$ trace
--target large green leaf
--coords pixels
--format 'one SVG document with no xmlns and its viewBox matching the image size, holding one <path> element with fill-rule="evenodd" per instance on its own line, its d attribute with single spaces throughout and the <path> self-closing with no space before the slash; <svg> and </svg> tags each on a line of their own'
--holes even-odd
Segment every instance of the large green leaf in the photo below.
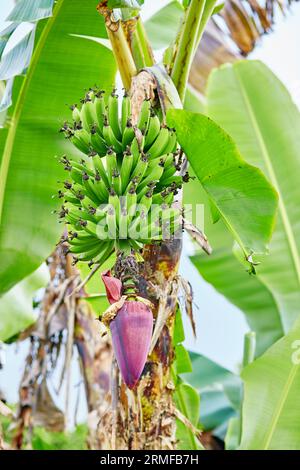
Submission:
<svg viewBox="0 0 300 470">
<path fill-rule="evenodd" d="M 55 215 L 51 215 L 51 211 L 56 208 L 58 201 L 51 196 L 56 192 L 57 180 L 62 178 L 61 169 L 53 155 L 68 151 L 67 143 L 58 132 L 61 123 L 69 113 L 66 103 L 71 104 L 78 101 L 86 88 L 97 83 L 104 88 L 111 88 L 114 79 L 116 68 L 112 53 L 106 48 L 94 42 L 72 36 L 72 34 L 99 36 L 106 36 L 103 20 L 96 11 L 97 1 L 59 0 L 55 7 L 53 17 L 48 20 L 43 20 L 45 26 L 39 36 L 30 67 L 19 93 L 3 153 L 0 171 L 0 292 L 4 292 L 39 266 L 43 260 L 53 249 L 61 231 Z M 0 148 L 5 134 L 0 133 Z"/>
<path fill-rule="evenodd" d="M 279 340 L 261 357 L 245 368 L 242 374 L 244 384 L 243 423 L 241 449 L 248 450 L 300 450 L 300 409 L 298 405 L 299 401 L 300 379 L 300 321 L 298 320 L 288 335 Z"/>
<path fill-rule="evenodd" d="M 17 334 L 35 321 L 36 315 L 33 310 L 33 297 L 35 292 L 40 288 L 45 286 L 49 278 L 49 272 L 46 266 L 42 264 L 39 269 L 16 285 L 8 292 L 0 298 L 0 341 L 5 341 Z"/>
<path fill-rule="evenodd" d="M 182 110 L 172 109 L 168 111 L 167 121 L 169 125 L 176 128 L 178 139 L 195 173 L 204 189 L 221 215 L 229 229 L 247 256 L 252 252 L 264 252 L 273 230 L 277 201 L 277 197 L 275 191 L 262 174 L 260 170 L 250 165 L 243 160 L 236 146 L 230 136 L 223 131 L 219 126 L 210 119 L 203 115 Z"/>
<path fill-rule="evenodd" d="M 192 363 L 193 372 L 186 374 L 182 374 L 182 378 L 196 389 L 201 397 L 200 422 L 204 430 L 211 432 L 222 439 L 225 437 L 228 421 L 239 412 L 241 396 L 241 390 L 242 382 L 238 376 L 202 355 L 190 351 L 190 356 Z"/>
<path fill-rule="evenodd" d="M 299 181 L 300 167 L 300 113 L 284 86 L 265 65 L 257 61 L 244 61 L 222 67 L 212 73 L 209 81 L 207 94 L 209 115 L 218 122 L 232 135 L 245 159 L 250 163 L 262 169 L 279 194 L 279 214 L 274 235 L 270 244 L 270 254 L 257 269 L 258 276 L 271 292 L 278 306 L 285 331 L 289 329 L 300 312 L 300 189 Z"/>
<path fill-rule="evenodd" d="M 175 39 L 181 22 L 183 17 L 184 9 L 180 2 L 177 0 L 173 0 L 153 15 L 145 22 L 145 26 L 147 34 L 150 40 L 151 44 L 154 49 L 160 49 L 168 47 Z"/>
<path fill-rule="evenodd" d="M 274 298 L 266 286 L 255 276 L 249 275 L 234 256 L 230 249 L 224 249 L 214 250 L 211 257 L 196 255 L 190 258 L 204 279 L 212 284 L 219 292 L 227 297 L 230 301 L 244 312 L 251 330 L 255 331 L 257 340 L 256 351 L 257 355 L 261 355 L 265 350 L 281 337 L 284 333 L 279 310 Z"/>
<path fill-rule="evenodd" d="M 140 9 L 141 4 L 145 3 L 144 2 L 144 0 L 108 0 L 107 4 L 108 8 L 114 9 L 116 8 L 134 9 Z"/>
<path fill-rule="evenodd" d="M 174 396 L 175 403 L 177 407 L 189 420 L 195 427 L 198 427 L 200 403 L 200 397 L 196 390 L 190 385 L 186 383 L 182 383 L 179 379 L 179 383 L 177 383 L 175 391 Z M 203 449 L 202 445 L 199 442 L 190 429 L 187 428 L 181 421 L 177 420 L 176 436 L 178 440 L 178 448 L 182 450 L 190 450 Z"/>
</svg>

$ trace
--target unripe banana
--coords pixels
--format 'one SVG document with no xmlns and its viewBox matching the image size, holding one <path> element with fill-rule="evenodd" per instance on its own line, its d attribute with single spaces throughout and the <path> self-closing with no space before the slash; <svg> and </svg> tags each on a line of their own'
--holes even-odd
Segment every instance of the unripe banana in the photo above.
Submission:
<svg viewBox="0 0 300 470">
<path fill-rule="evenodd" d="M 152 111 L 150 115 L 148 128 L 145 137 L 145 151 L 147 151 L 153 143 L 157 137 L 160 131 L 161 124 L 160 123 L 159 117 Z"/>
<path fill-rule="evenodd" d="M 124 136 L 124 132 L 130 118 L 131 110 L 131 106 L 130 99 L 127 93 L 125 91 L 122 101 L 122 111 L 121 124 L 123 136 Z M 128 145 L 128 143 L 124 144 L 127 145 Z"/>
<path fill-rule="evenodd" d="M 116 153 L 121 153 L 123 149 L 122 145 L 117 139 L 113 131 L 111 126 L 108 123 L 106 120 L 103 129 L 103 135 L 105 140 L 108 145 L 109 146 L 113 147 Z"/>
<path fill-rule="evenodd" d="M 89 133 L 90 129 L 97 121 L 94 104 L 91 99 L 89 95 L 86 95 L 86 97 L 82 105 L 81 111 L 80 113 L 82 125 L 84 129 Z"/>
<path fill-rule="evenodd" d="M 94 151 L 95 150 L 98 154 L 100 156 L 105 156 L 107 151 L 107 146 L 105 142 L 102 138 L 97 132 L 96 128 L 92 126 L 91 131 L 91 145 Z"/>
<path fill-rule="evenodd" d="M 118 196 L 114 190 L 112 188 L 109 194 L 108 204 L 114 208 L 115 212 L 116 221 L 118 222 L 119 221 L 120 209 L 120 201 Z"/>
<path fill-rule="evenodd" d="M 71 107 L 72 111 L 72 117 L 74 122 L 78 124 L 79 123 L 81 122 L 81 115 L 79 110 L 76 104 Z"/>
<path fill-rule="evenodd" d="M 135 167 L 139 159 L 140 155 L 140 147 L 136 137 L 135 137 L 132 142 L 130 149 L 133 156 L 133 166 Z"/>
<path fill-rule="evenodd" d="M 139 203 L 142 207 L 142 208 L 145 213 L 145 215 L 148 214 L 149 211 L 151 207 L 152 201 L 152 194 L 153 194 L 152 190 L 149 190 L 141 199 Z"/>
<path fill-rule="evenodd" d="M 122 184 L 120 174 L 118 170 L 116 169 L 115 169 L 112 175 L 112 187 L 118 196 L 122 195 Z"/>
<path fill-rule="evenodd" d="M 83 160 L 80 162 L 72 160 L 70 160 L 70 165 L 71 163 L 72 168 L 74 168 L 81 172 L 87 173 L 89 176 L 93 176 L 93 173 L 91 169 L 86 165 L 84 160 Z"/>
<path fill-rule="evenodd" d="M 115 152 L 110 148 L 107 153 L 106 157 L 106 161 L 107 169 L 106 167 L 107 173 L 107 177 L 109 185 L 113 184 L 112 183 L 112 176 L 113 172 L 117 169 L 117 160 Z"/>
<path fill-rule="evenodd" d="M 76 260 L 89 261 L 89 265 L 106 260 L 114 248 L 130 255 L 132 250 L 139 251 L 145 243 L 159 242 L 168 231 L 172 234 L 180 224 L 181 219 L 177 212 L 169 209 L 178 191 L 184 181 L 188 181 L 188 176 L 182 177 L 175 173 L 182 169 L 182 153 L 176 151 L 177 143 L 175 131 L 161 124 L 159 116 L 152 110 L 150 101 L 143 102 L 136 127 L 132 127 L 130 99 L 127 95 L 123 96 L 121 117 L 119 118 L 117 97 L 114 92 L 105 100 L 102 90 L 89 90 L 80 109 L 73 105 L 72 110 L 74 125 L 73 129 L 66 121 L 61 130 L 75 145 L 81 151 L 90 157 L 76 162 L 63 155 L 61 162 L 69 173 L 71 179 L 64 182 L 64 186 L 57 196 L 65 202 L 59 214 L 60 218 L 64 218 L 68 226 L 70 251 L 77 256 Z"/>
<path fill-rule="evenodd" d="M 107 170 L 105 169 L 103 164 L 101 158 L 97 156 L 93 156 L 93 164 L 96 174 L 98 173 L 104 182 L 107 187 L 110 185 L 107 175 Z"/>
<path fill-rule="evenodd" d="M 175 152 L 177 145 L 177 141 L 176 132 L 175 134 L 174 130 L 170 130 L 169 133 L 169 137 L 168 142 L 165 148 L 164 147 L 164 152 L 166 153 Z"/>
<path fill-rule="evenodd" d="M 141 155 L 139 160 L 133 171 L 131 175 L 131 179 L 136 179 L 137 182 L 141 181 L 147 169 L 148 165 L 148 159 L 147 155 Z"/>
<path fill-rule="evenodd" d="M 151 182 L 158 182 L 163 173 L 164 170 L 162 166 L 158 165 L 150 170 L 149 174 L 147 174 L 145 178 L 141 181 L 137 188 L 137 192 L 138 192 L 144 188 Z"/>
<path fill-rule="evenodd" d="M 96 248 L 99 253 L 99 244 L 102 242 L 98 239 L 97 239 L 90 237 L 90 241 L 84 242 L 82 242 L 79 244 L 72 243 L 72 241 L 69 241 L 70 249 L 68 250 L 72 253 L 79 254 L 85 252 L 87 252 Z M 97 254 L 97 253 L 98 252 L 94 253 Z"/>
<path fill-rule="evenodd" d="M 82 176 L 82 183 L 86 193 L 91 200 L 96 204 L 98 205 L 102 202 L 101 201 L 98 196 L 98 195 L 94 186 L 94 183 L 87 173 L 83 173 Z"/>
<path fill-rule="evenodd" d="M 74 168 L 71 168 L 70 171 L 70 175 L 73 181 L 81 186 L 82 184 L 82 176 L 80 171 Z"/>
<path fill-rule="evenodd" d="M 86 130 L 84 129 L 77 129 L 77 130 L 73 132 L 70 138 L 71 142 L 82 152 L 86 154 L 89 154 L 90 150 L 90 136 Z"/>
<path fill-rule="evenodd" d="M 132 125 L 131 120 L 128 120 L 125 127 L 123 131 L 122 142 L 123 149 L 127 149 L 126 148 L 133 140 L 135 136 L 135 134 L 134 129 Z"/>
<path fill-rule="evenodd" d="M 99 264 L 100 266 L 112 255 L 114 248 L 114 243 L 113 241 L 109 241 L 105 243 L 102 242 L 101 247 L 100 249 L 99 247 L 99 253 L 93 258 L 91 263 L 89 264 Z M 100 250 L 101 248 L 101 252 Z"/>
<path fill-rule="evenodd" d="M 169 141 L 169 131 L 167 127 L 161 127 L 161 128 L 157 137 L 153 144 L 150 147 L 147 151 L 147 154 L 149 154 L 151 159 L 159 156 L 164 154 L 165 152 L 166 154 L 165 149 Z"/>
<path fill-rule="evenodd" d="M 150 100 L 144 100 L 142 104 L 138 120 L 137 127 L 141 130 L 147 130 L 150 116 L 151 104 Z"/>
<path fill-rule="evenodd" d="M 121 167 L 121 172 L 122 192 L 124 193 L 128 185 L 132 169 L 133 163 L 133 156 L 130 151 L 130 149 L 127 149 L 129 150 L 125 152 L 123 156 Z"/>
<path fill-rule="evenodd" d="M 128 223 L 134 218 L 136 211 L 137 199 L 137 195 L 134 188 L 131 188 L 126 195 L 127 211 Z"/>
<path fill-rule="evenodd" d="M 94 189 L 99 199 L 99 201 L 101 204 L 106 202 L 108 197 L 108 190 L 104 182 L 98 172 L 97 174 L 96 172 L 94 184 Z"/>
<path fill-rule="evenodd" d="M 100 91 L 96 93 L 94 102 L 96 119 L 96 123 L 101 136 L 103 136 L 103 132 L 104 118 L 106 103 L 105 105 L 104 91 L 100 90 Z"/>
<path fill-rule="evenodd" d="M 89 261 L 93 259 L 99 252 L 99 247 L 97 244 L 96 246 L 85 252 L 83 252 L 77 256 L 78 260 L 81 261 Z M 99 239 L 99 246 L 100 244 L 101 243 Z"/>
<path fill-rule="evenodd" d="M 79 206 L 81 205 L 81 201 L 75 197 L 74 197 L 73 193 L 69 192 L 65 192 L 64 195 L 64 200 L 65 202 L 69 202 L 76 206 L 79 205 Z"/>
</svg>

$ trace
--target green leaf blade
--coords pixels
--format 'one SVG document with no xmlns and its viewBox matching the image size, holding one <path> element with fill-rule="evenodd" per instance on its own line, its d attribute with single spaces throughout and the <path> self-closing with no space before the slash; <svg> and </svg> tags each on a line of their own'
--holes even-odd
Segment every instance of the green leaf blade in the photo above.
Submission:
<svg viewBox="0 0 300 470">
<path fill-rule="evenodd" d="M 300 418 L 299 406 L 296 405 L 298 401 L 300 384 L 300 368 L 299 351 L 300 323 L 298 319 L 291 332 L 276 343 L 261 357 L 245 368 L 242 375 L 245 385 L 245 395 L 243 407 L 243 424 L 241 449 L 246 450 L 299 450 L 300 434 L 299 422 Z"/>
<path fill-rule="evenodd" d="M 15 335 L 19 334 L 23 330 L 33 323 L 36 319 L 36 315 L 33 309 L 33 294 L 40 288 L 45 287 L 49 279 L 49 273 L 46 266 L 42 265 L 40 268 L 18 284 L 12 289 L 1 297 L 0 298 L 0 341 L 6 341 Z"/>
<path fill-rule="evenodd" d="M 214 71 L 209 80 L 207 92 L 208 104 L 208 114 L 232 135 L 245 159 L 262 170 L 272 183 L 279 195 L 279 208 L 276 229 L 269 247 L 271 255 L 263 259 L 261 264 L 257 269 L 258 276 L 273 294 L 279 307 L 285 331 L 288 331 L 299 314 L 300 294 L 300 224 L 296 221 L 300 220 L 300 191 L 299 182 L 300 160 L 299 156 L 300 136 L 300 113 L 284 86 L 266 66 L 258 61 L 242 61 L 232 65 L 226 65 Z"/>
<path fill-rule="evenodd" d="M 192 262 L 206 281 L 211 283 L 219 292 L 227 297 L 231 302 L 245 313 L 250 328 L 256 332 L 257 340 L 256 354 L 260 355 L 277 340 L 284 335 L 284 331 L 278 306 L 272 294 L 265 285 L 261 283 L 257 276 L 249 275 L 238 260 L 234 257 L 229 247 L 224 249 L 214 250 L 210 258 L 200 255 L 195 255 L 191 257 Z"/>
<path fill-rule="evenodd" d="M 19 0 L 6 20 L 9 21 L 15 22 L 36 21 L 46 18 L 52 15 L 52 11 L 54 0 Z"/>
<path fill-rule="evenodd" d="M 198 179 L 220 213 L 229 229 L 246 254 L 250 254 L 251 251 L 261 253 L 266 251 L 266 246 L 270 239 L 274 227 L 277 198 L 275 191 L 267 181 L 259 169 L 255 168 L 243 161 L 236 146 L 230 137 L 215 123 L 205 116 L 181 110 L 169 110 L 167 120 L 169 125 L 176 128 L 178 139 Z"/>
</svg>

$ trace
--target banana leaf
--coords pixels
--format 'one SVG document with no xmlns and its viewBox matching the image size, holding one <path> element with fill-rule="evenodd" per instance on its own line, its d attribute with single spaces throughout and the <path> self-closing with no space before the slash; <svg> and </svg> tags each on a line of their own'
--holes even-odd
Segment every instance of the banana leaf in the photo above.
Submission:
<svg viewBox="0 0 300 470">
<path fill-rule="evenodd" d="M 66 103 L 70 105 L 79 101 L 86 88 L 97 83 L 103 88 L 111 89 L 115 78 L 116 68 L 112 52 L 93 41 L 87 41 L 74 35 L 106 36 L 103 20 L 96 11 L 96 1 L 90 0 L 83 2 L 79 0 L 70 1 L 58 0 L 51 19 L 41 21 L 38 26 L 38 39 L 28 72 L 21 86 L 6 138 L 6 132 L 0 132 L 0 149 L 4 144 L 0 172 L 0 254 L 1 258 L 0 277 L 0 293 L 4 292 L 37 268 L 54 248 L 63 228 L 57 223 L 57 216 L 51 213 L 58 205 L 58 200 L 53 197 L 57 188 L 57 181 L 63 178 L 60 166 L 54 156 L 69 152 L 70 148 L 58 131 L 64 119 L 70 116 Z"/>
<path fill-rule="evenodd" d="M 285 333 L 293 325 L 300 312 L 300 188 L 299 184 L 300 164 L 299 150 L 300 144 L 300 113 L 284 86 L 266 66 L 258 61 L 243 61 L 230 65 L 226 65 L 213 72 L 208 83 L 207 98 L 207 108 L 209 116 L 218 122 L 234 139 L 247 162 L 260 168 L 275 188 L 279 196 L 279 209 L 275 232 L 269 247 L 269 254 L 261 259 L 261 263 L 257 268 L 257 277 L 267 288 L 272 295 L 278 307 Z"/>
</svg>

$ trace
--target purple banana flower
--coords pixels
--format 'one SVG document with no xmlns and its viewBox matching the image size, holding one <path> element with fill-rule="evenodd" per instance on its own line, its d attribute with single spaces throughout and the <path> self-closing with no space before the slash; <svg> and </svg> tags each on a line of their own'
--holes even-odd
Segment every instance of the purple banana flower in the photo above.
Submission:
<svg viewBox="0 0 300 470">
<path fill-rule="evenodd" d="M 119 310 L 116 316 L 110 323 L 113 347 L 121 374 L 126 385 L 131 389 L 135 388 L 143 371 L 149 351 L 151 341 L 153 326 L 153 317 L 151 309 L 141 301 L 132 300 L 125 301 L 123 305 Z M 117 302 L 121 297 L 121 283 L 118 279 L 111 276 L 110 272 L 102 273 L 102 278 L 105 285 L 107 296 L 110 303 Z"/>
</svg>

